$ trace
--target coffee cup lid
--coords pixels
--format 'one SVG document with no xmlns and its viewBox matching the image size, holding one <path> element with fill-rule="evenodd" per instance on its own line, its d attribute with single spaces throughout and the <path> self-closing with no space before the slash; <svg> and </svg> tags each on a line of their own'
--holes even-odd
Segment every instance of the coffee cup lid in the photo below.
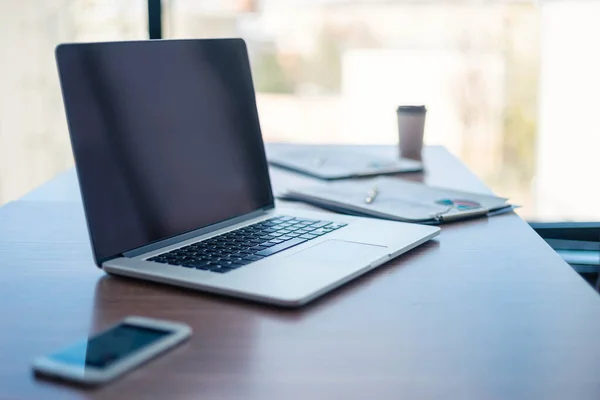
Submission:
<svg viewBox="0 0 600 400">
<path fill-rule="evenodd" d="M 426 112 L 426 108 L 423 104 L 419 106 L 398 106 L 396 111 L 399 112 L 407 112 L 418 113 L 422 113 Z"/>
</svg>

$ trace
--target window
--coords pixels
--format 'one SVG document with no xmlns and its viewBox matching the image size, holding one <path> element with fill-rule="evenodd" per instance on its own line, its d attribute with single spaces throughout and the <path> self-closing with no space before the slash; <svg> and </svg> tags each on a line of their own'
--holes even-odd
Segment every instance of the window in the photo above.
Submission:
<svg viewBox="0 0 600 400">
<path fill-rule="evenodd" d="M 583 0 L 489 0 L 485 1 L 331 0 L 163 0 L 163 38 L 243 37 L 249 45 L 262 128 L 266 140 L 321 143 L 396 143 L 395 107 L 402 104 L 427 104 L 426 143 L 444 145 L 474 170 L 494 191 L 523 206 L 518 213 L 531 220 L 600 220 L 600 185 L 594 183 L 600 170 L 600 119 L 596 117 L 600 90 L 600 61 L 595 42 L 600 35 L 600 3 Z M 13 54 L 0 66 L 3 91 L 0 95 L 0 204 L 21 195 L 72 164 L 52 50 L 60 41 L 146 39 L 147 0 L 23 0 L 0 3 L 3 54 Z"/>
<path fill-rule="evenodd" d="M 4 55 L 0 67 L 0 175 L 0 204 L 13 200 L 73 165 L 69 140 L 54 57 L 54 47 L 62 42 L 137 39 L 147 39 L 147 4 L 145 0 L 19 0 L 15 1 L 0 1 L 0 52 Z"/>
<path fill-rule="evenodd" d="M 595 118 L 596 97 L 600 90 L 600 67 L 594 41 L 600 34 L 600 29 L 595 22 L 600 14 L 600 3 L 585 1 L 436 1 L 228 0 L 170 0 L 165 3 L 165 37 L 178 38 L 242 36 L 250 48 L 262 127 L 266 140 L 341 143 L 395 143 L 397 139 L 394 109 L 400 104 L 427 104 L 426 143 L 444 145 L 467 164 L 496 192 L 523 206 L 519 213 L 529 219 L 574 220 L 600 219 L 600 186 L 592 183 L 600 168 L 593 154 L 600 149 L 600 119 Z"/>
</svg>

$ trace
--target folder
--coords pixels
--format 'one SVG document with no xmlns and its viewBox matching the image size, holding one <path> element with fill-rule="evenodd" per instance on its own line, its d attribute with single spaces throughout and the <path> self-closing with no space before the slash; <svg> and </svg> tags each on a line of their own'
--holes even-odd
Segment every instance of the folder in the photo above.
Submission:
<svg viewBox="0 0 600 400">
<path fill-rule="evenodd" d="M 289 188 L 278 194 L 280 199 L 299 201 L 333 211 L 352 215 L 363 216 L 413 223 L 430 224 L 439 224 L 486 216 L 510 211 L 516 207 L 508 203 L 506 198 L 431 186 L 401 179 L 386 177 L 354 181 L 340 181 L 318 184 L 301 188 Z"/>
</svg>

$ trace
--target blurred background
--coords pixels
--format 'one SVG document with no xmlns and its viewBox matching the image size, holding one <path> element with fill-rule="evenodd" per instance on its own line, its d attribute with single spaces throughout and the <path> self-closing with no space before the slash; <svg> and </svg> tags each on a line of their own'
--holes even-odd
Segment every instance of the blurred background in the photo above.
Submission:
<svg viewBox="0 0 600 400">
<path fill-rule="evenodd" d="M 530 221 L 600 221 L 600 159 L 597 155 L 600 148 L 600 57 L 597 41 L 600 36 L 600 2 L 580 0 L 478 0 L 163 0 L 163 38 L 243 37 L 249 46 L 264 140 L 319 143 L 369 143 L 392 144 L 397 141 L 395 107 L 402 104 L 427 104 L 426 144 L 442 144 L 463 161 L 498 194 L 524 206 L 518 212 Z M 0 0 L 0 179 L 0 205 L 16 198 L 73 165 L 53 53 L 55 45 L 62 42 L 144 39 L 148 37 L 148 0 Z"/>
</svg>

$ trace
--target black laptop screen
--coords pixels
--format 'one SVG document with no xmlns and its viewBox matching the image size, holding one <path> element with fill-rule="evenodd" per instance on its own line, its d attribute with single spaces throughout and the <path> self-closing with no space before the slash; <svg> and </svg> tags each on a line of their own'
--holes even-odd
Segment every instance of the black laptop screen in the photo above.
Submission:
<svg viewBox="0 0 600 400">
<path fill-rule="evenodd" d="M 60 45 L 56 52 L 64 100 L 79 180 L 95 256 L 98 263 L 132 249 L 223 221 L 274 204 L 256 107 L 255 97 L 246 47 L 242 39 L 209 40 L 155 41 Z"/>
</svg>

